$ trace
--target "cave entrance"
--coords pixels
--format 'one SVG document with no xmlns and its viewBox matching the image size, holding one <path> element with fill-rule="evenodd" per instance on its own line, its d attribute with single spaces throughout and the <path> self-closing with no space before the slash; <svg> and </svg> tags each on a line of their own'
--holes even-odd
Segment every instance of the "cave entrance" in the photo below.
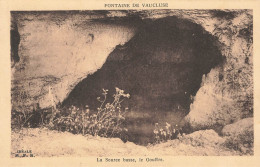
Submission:
<svg viewBox="0 0 260 167">
<path fill-rule="evenodd" d="M 140 144 L 145 144 L 152 142 L 153 131 L 155 123 L 160 123 L 164 125 L 167 122 L 173 124 L 178 124 L 189 112 L 192 96 L 194 96 L 200 87 L 203 74 L 207 74 L 210 70 L 221 62 L 221 54 L 215 44 L 216 40 L 200 26 L 187 20 L 179 19 L 175 17 L 167 17 L 162 19 L 152 20 L 148 19 L 143 21 L 138 31 L 132 39 L 122 46 L 117 46 L 114 50 L 108 57 L 103 67 L 93 74 L 88 76 L 77 85 L 63 103 L 64 106 L 74 105 L 79 107 L 89 105 L 93 110 L 101 104 L 95 99 L 102 94 L 102 88 L 108 89 L 112 95 L 117 87 L 124 90 L 132 96 L 129 100 L 124 101 L 122 105 L 129 108 L 129 111 L 126 118 L 126 125 L 128 129 L 128 140 Z"/>
</svg>

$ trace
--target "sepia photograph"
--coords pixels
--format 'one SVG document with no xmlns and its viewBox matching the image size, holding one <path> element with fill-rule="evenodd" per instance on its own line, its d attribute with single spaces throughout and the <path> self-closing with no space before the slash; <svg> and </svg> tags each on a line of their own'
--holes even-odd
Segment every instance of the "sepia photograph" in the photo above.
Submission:
<svg viewBox="0 0 260 167">
<path fill-rule="evenodd" d="M 11 141 L 11 150 L 10 154 L 11 158 L 36 157 L 85 157 L 92 156 L 97 157 L 97 162 L 136 162 L 140 161 L 155 162 L 164 162 L 163 156 L 254 156 L 254 110 L 253 45 L 253 9 L 155 9 L 125 10 L 20 10 L 10 11 L 10 33 L 11 109 L 10 113 Z M 145 156 L 146 159 L 128 158 L 132 156 Z M 119 156 L 125 158 L 108 158 Z"/>
</svg>

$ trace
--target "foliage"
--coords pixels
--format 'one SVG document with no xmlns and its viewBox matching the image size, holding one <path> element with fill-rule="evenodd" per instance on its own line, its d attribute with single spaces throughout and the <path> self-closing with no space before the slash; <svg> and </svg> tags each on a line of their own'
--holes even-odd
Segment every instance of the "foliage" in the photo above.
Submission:
<svg viewBox="0 0 260 167">
<path fill-rule="evenodd" d="M 159 126 L 159 124 L 157 123 L 155 124 L 155 128 L 153 132 L 154 132 L 155 140 L 155 144 L 168 141 L 169 140 L 175 139 L 179 137 L 178 136 L 182 133 L 182 129 L 178 127 L 178 125 L 173 126 L 170 124 L 166 122 L 166 125 L 164 126 Z"/>
<path fill-rule="evenodd" d="M 12 127 L 13 129 L 18 128 L 18 129 L 23 127 L 26 126 L 31 126 L 28 124 L 28 120 L 32 117 L 32 114 L 24 111 L 22 112 L 12 111 L 12 117 L 11 115 L 12 119 L 11 117 L 12 122 L 11 120 Z"/>
<path fill-rule="evenodd" d="M 72 105 L 69 109 L 69 114 L 67 115 L 64 114 L 57 109 L 53 113 L 50 119 L 49 126 L 53 129 L 61 130 L 62 131 L 66 131 L 78 134 L 90 134 L 94 136 L 111 137 L 120 135 L 124 131 L 128 131 L 124 127 L 123 129 L 122 124 L 125 119 L 124 115 L 125 115 L 127 108 L 123 112 L 122 109 L 121 104 L 123 100 L 130 97 L 130 94 L 125 94 L 123 90 L 116 88 L 116 93 L 113 95 L 114 99 L 112 103 L 107 103 L 107 95 L 108 90 L 103 89 L 103 101 L 99 96 L 97 99 L 101 104 L 97 109 L 97 111 L 91 111 L 87 105 L 84 109 L 80 109 Z"/>
<path fill-rule="evenodd" d="M 19 129 L 23 127 L 27 127 L 32 128 L 37 127 L 41 125 L 43 125 L 43 111 L 38 109 L 40 108 L 39 107 L 37 103 L 35 106 L 34 104 L 32 111 L 27 110 L 25 109 L 20 112 L 16 111 L 17 110 L 12 110 L 11 113 L 11 125 L 12 129 Z"/>
</svg>

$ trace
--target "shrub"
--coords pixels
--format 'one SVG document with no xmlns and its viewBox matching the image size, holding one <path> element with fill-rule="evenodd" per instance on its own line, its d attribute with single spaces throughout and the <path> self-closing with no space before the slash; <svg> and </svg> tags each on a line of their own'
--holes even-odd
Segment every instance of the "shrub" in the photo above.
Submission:
<svg viewBox="0 0 260 167">
<path fill-rule="evenodd" d="M 11 125 L 12 129 L 19 129 L 23 127 L 38 127 L 38 126 L 43 124 L 42 115 L 42 111 L 39 110 L 39 106 L 38 104 L 34 104 L 33 107 L 32 111 L 25 110 L 21 110 L 21 112 L 15 111 L 17 110 L 12 110 L 11 113 Z"/>
<path fill-rule="evenodd" d="M 178 138 L 178 136 L 182 133 L 182 129 L 178 127 L 178 125 L 173 126 L 170 124 L 166 122 L 166 125 L 164 126 L 159 126 L 159 124 L 157 123 L 155 124 L 154 135 L 155 144 L 161 143 L 162 142 L 166 142 L 166 141 Z"/>
<path fill-rule="evenodd" d="M 18 112 L 14 110 L 12 110 L 11 115 L 12 113 L 11 118 L 11 125 L 12 129 L 19 129 L 25 126 L 28 126 L 29 128 L 28 121 L 31 117 L 33 115 L 29 113 L 24 111 L 25 112 Z"/>
<path fill-rule="evenodd" d="M 113 95 L 114 99 L 112 103 L 107 103 L 107 95 L 108 90 L 103 89 L 103 101 L 99 96 L 97 99 L 101 103 L 97 110 L 91 112 L 88 106 L 85 107 L 85 109 L 80 109 L 72 105 L 69 109 L 69 114 L 67 115 L 61 113 L 58 109 L 54 110 L 52 115 L 50 119 L 49 125 L 51 128 L 63 131 L 66 131 L 78 134 L 90 134 L 94 136 L 111 137 L 116 136 L 120 136 L 124 131 L 128 131 L 124 127 L 123 129 L 122 124 L 125 119 L 126 108 L 123 112 L 122 109 L 121 104 L 123 100 L 130 97 L 130 94 L 125 94 L 123 89 L 116 88 L 116 93 Z"/>
</svg>

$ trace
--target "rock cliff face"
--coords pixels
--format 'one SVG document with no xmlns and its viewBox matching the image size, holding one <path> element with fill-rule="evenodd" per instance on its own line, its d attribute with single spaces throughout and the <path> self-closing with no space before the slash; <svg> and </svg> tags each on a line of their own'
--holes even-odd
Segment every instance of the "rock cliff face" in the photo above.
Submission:
<svg viewBox="0 0 260 167">
<path fill-rule="evenodd" d="M 123 44 L 131 38 L 135 32 L 134 23 L 129 23 L 123 24 L 115 21 L 101 22 L 105 15 L 101 12 L 86 12 L 78 12 L 74 13 L 68 12 L 63 13 L 57 12 L 35 12 L 15 13 L 12 14 L 14 22 L 16 22 L 20 35 L 19 56 L 20 60 L 12 69 L 12 102 L 14 110 L 21 110 L 25 107 L 28 111 L 32 104 L 39 103 L 41 108 L 49 107 L 54 103 L 62 102 L 77 83 L 83 79 L 89 74 L 94 72 L 102 66 L 110 52 L 112 52 L 116 45 Z M 136 20 L 130 20 L 133 22 Z"/>
<path fill-rule="evenodd" d="M 108 57 L 102 68 L 79 83 L 64 102 L 64 105 L 71 105 L 82 106 L 89 105 L 91 109 L 95 109 L 101 105 L 96 99 L 102 92 L 102 88 L 110 90 L 112 95 L 116 86 L 124 90 L 131 95 L 130 100 L 124 101 L 123 106 L 128 106 L 130 111 L 127 115 L 127 126 L 131 137 L 138 138 L 147 135 L 147 139 L 152 138 L 153 130 L 155 123 L 165 124 L 166 121 L 175 124 L 179 124 L 180 120 L 189 112 L 189 108 L 191 101 L 191 96 L 195 95 L 200 86 L 202 75 L 208 73 L 210 69 L 221 63 L 222 57 L 220 52 L 217 48 L 215 39 L 198 25 L 190 22 L 186 20 L 182 20 L 172 16 L 153 21 L 149 20 L 143 22 L 142 26 L 129 42 L 122 46 L 117 46 L 114 50 Z M 135 141 L 141 139 L 131 139 Z M 112 102 L 112 99 L 107 100 Z"/>
<path fill-rule="evenodd" d="M 17 29 L 20 35 L 20 42 L 18 50 L 18 58 L 13 59 L 12 76 L 12 108 L 17 111 L 28 110 L 38 102 L 41 108 L 46 108 L 61 102 L 65 105 L 73 104 L 78 105 L 88 104 L 96 107 L 96 97 L 100 95 L 100 91 L 103 87 L 112 91 L 116 86 L 131 94 L 131 98 L 128 103 L 133 112 L 128 118 L 136 116 L 133 132 L 147 120 L 138 120 L 138 118 L 153 119 L 148 123 L 150 128 L 142 130 L 142 134 L 153 129 L 153 122 L 178 122 L 183 118 L 182 122 L 194 130 L 213 128 L 217 130 L 228 124 L 235 122 L 240 119 L 253 116 L 253 90 L 252 31 L 253 27 L 251 10 L 224 10 L 220 11 L 210 10 L 146 10 L 142 11 L 100 11 L 78 12 L 12 12 L 12 22 L 17 24 Z"/>
<path fill-rule="evenodd" d="M 217 16 L 214 29 L 211 34 L 218 37 L 218 40 L 223 44 L 219 47 L 226 60 L 222 67 L 214 69 L 206 76 L 203 77 L 201 87 L 197 93 L 194 102 L 191 106 L 190 112 L 186 118 L 186 121 L 189 122 L 193 130 L 212 128 L 217 129 L 226 125 L 237 121 L 243 118 L 252 117 L 253 115 L 253 46 L 252 44 L 253 40 L 252 36 L 253 32 L 252 30 L 253 26 L 252 19 L 252 11 L 235 11 L 237 12 L 226 13 L 229 15 L 223 16 L 220 11 Z"/>
</svg>

